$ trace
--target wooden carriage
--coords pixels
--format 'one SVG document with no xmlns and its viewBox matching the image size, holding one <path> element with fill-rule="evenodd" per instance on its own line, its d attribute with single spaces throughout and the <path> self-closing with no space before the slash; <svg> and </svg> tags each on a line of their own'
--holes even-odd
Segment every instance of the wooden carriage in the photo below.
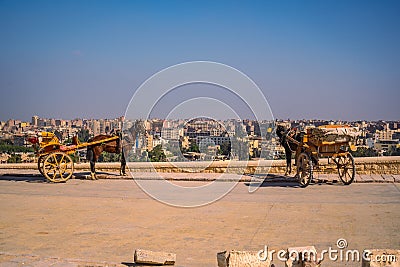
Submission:
<svg viewBox="0 0 400 267">
<path fill-rule="evenodd" d="M 296 156 L 295 157 L 297 172 L 296 176 L 299 180 L 301 186 L 305 187 L 309 185 L 313 177 L 313 173 L 314 167 L 319 167 L 319 157 L 327 157 L 329 163 L 333 162 L 336 166 L 340 180 L 346 185 L 352 184 L 356 174 L 354 159 L 349 150 L 355 150 L 354 144 L 358 133 L 358 129 L 347 125 L 326 125 L 315 128 L 309 128 L 302 136 L 300 141 L 296 140 L 290 136 L 290 130 L 287 134 L 288 141 L 297 144 Z"/>
<path fill-rule="evenodd" d="M 48 181 L 58 183 L 67 181 L 72 176 L 74 169 L 74 162 L 71 156 L 73 154 L 78 150 L 86 148 L 90 146 L 102 144 L 119 139 L 119 136 L 116 135 L 109 138 L 100 140 L 100 141 L 80 143 L 77 137 L 74 135 L 72 144 L 66 145 L 61 144 L 59 140 L 55 134 L 51 132 L 40 132 L 37 137 L 30 138 L 27 140 L 36 146 L 38 159 L 38 170 Z"/>
</svg>

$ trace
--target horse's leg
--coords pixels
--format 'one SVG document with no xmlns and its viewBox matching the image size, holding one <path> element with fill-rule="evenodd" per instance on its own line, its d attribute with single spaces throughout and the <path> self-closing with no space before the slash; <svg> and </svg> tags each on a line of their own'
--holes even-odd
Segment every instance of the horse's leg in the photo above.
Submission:
<svg viewBox="0 0 400 267">
<path fill-rule="evenodd" d="M 93 180 L 97 180 L 95 169 L 95 161 L 93 160 L 90 161 L 91 175 L 91 179 Z"/>
<path fill-rule="evenodd" d="M 126 162 L 123 149 L 122 148 L 121 155 L 121 160 L 120 175 L 122 176 L 126 176 Z"/>
<path fill-rule="evenodd" d="M 91 172 L 90 177 L 92 180 L 96 180 L 95 166 L 95 162 L 96 160 L 94 148 L 88 148 L 87 153 L 87 158 L 90 162 L 90 168 Z"/>
<path fill-rule="evenodd" d="M 297 167 L 297 160 L 301 152 L 301 147 L 298 146 L 296 149 L 295 157 L 296 169 L 296 173 L 295 178 L 298 178 L 299 176 L 299 169 L 300 169 L 298 165 Z"/>
<path fill-rule="evenodd" d="M 285 148 L 286 162 L 286 169 L 285 176 L 286 176 L 291 173 L 291 161 L 292 153 L 290 149 L 286 144 L 284 147 Z"/>
</svg>

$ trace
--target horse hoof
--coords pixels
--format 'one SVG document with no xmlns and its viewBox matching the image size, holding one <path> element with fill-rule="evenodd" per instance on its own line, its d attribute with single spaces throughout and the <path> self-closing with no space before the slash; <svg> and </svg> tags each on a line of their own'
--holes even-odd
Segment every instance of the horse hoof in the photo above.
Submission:
<svg viewBox="0 0 400 267">
<path fill-rule="evenodd" d="M 92 181 L 93 180 L 97 180 L 97 177 L 95 173 L 91 173 L 90 177 Z"/>
</svg>

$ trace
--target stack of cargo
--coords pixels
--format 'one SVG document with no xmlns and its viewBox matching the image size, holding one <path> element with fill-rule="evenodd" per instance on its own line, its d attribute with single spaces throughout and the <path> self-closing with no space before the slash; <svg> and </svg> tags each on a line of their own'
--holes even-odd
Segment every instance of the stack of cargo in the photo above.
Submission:
<svg viewBox="0 0 400 267">
<path fill-rule="evenodd" d="M 315 128 L 309 128 L 307 131 L 309 141 L 317 145 L 328 142 L 341 143 L 354 143 L 358 135 L 359 135 L 359 131 L 358 127 L 353 127 L 345 125 L 326 125 Z"/>
</svg>

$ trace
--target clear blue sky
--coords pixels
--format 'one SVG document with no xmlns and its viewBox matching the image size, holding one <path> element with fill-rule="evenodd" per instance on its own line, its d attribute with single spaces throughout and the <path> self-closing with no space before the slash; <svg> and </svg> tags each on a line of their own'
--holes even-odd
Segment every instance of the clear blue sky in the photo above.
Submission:
<svg viewBox="0 0 400 267">
<path fill-rule="evenodd" d="M 258 84 L 266 96 L 276 118 L 310 118 L 356 120 L 399 119 L 400 79 L 400 1 L 353 1 L 349 0 L 299 1 L 99 1 L 1 1 L 0 2 L 0 121 L 11 118 L 29 120 L 32 115 L 70 119 L 78 117 L 91 118 L 113 118 L 124 114 L 126 106 L 137 87 L 154 73 L 174 64 L 195 60 L 208 60 L 228 64 L 244 72 Z"/>
</svg>

